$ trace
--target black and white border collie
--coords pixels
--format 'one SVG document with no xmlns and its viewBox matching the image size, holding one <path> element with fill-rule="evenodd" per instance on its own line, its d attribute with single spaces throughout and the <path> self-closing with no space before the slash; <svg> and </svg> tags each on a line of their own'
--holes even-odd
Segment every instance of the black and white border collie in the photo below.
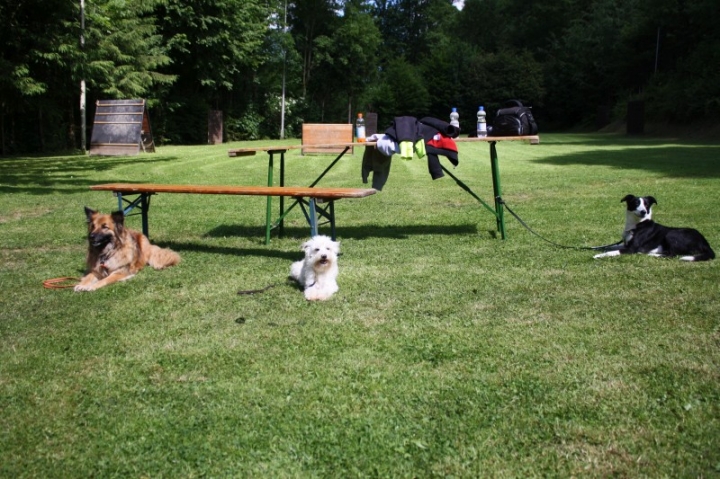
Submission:
<svg viewBox="0 0 720 479">
<path fill-rule="evenodd" d="M 653 196 L 637 197 L 628 194 L 621 201 L 627 204 L 625 228 L 623 232 L 623 244 L 618 249 L 595 255 L 594 259 L 627 254 L 639 253 L 659 257 L 672 257 L 679 256 L 682 261 L 707 261 L 715 258 L 715 254 L 705 237 L 697 230 L 690 228 L 674 228 L 661 225 L 652 220 L 652 206 L 658 203 Z"/>
</svg>

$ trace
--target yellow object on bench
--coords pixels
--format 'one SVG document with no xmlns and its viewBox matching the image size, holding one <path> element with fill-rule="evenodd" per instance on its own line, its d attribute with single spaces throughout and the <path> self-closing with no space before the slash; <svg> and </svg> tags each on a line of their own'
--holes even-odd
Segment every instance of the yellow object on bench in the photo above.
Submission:
<svg viewBox="0 0 720 479">
<path fill-rule="evenodd" d="M 302 145 L 301 154 L 318 153 L 342 153 L 344 148 L 341 144 L 353 143 L 353 124 L 311 124 L 307 123 L 302 125 Z M 353 153 L 352 146 L 349 153 Z"/>
<path fill-rule="evenodd" d="M 375 189 L 359 188 L 326 188 L 304 187 L 268 186 L 241 186 L 195 185 L 143 184 L 123 183 L 113 183 L 90 186 L 91 190 L 102 191 L 112 191 L 118 198 L 118 209 L 126 214 L 136 207 L 140 208 L 142 216 L 142 223 L 143 233 L 148 237 L 148 212 L 150 204 L 150 196 L 159 193 L 202 194 L 237 195 L 293 197 L 300 203 L 311 230 L 311 237 L 318 234 L 317 216 L 327 219 L 331 226 L 331 238 L 336 239 L 335 227 L 334 200 L 345 198 L 361 198 L 377 193 Z M 275 225 L 271 225 L 271 213 L 268 207 L 266 219 L 266 243 L 269 242 L 270 231 Z M 126 200 L 128 207 L 123 206 L 123 195 L 139 195 L 134 200 Z M 316 200 L 320 200 L 328 204 L 323 208 L 319 207 Z M 290 209 L 288 209 L 275 224 L 280 224 Z"/>
</svg>

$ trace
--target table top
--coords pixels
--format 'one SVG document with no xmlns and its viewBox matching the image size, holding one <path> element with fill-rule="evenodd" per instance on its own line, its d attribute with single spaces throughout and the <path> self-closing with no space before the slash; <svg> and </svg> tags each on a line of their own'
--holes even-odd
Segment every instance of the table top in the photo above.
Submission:
<svg viewBox="0 0 720 479">
<path fill-rule="evenodd" d="M 348 143 L 318 144 L 307 145 L 309 144 L 265 146 L 232 149 L 228 151 L 228 156 L 246 156 L 253 155 L 257 152 L 285 152 L 285 151 L 311 147 L 314 148 L 337 148 L 361 146 L 374 146 L 376 142 L 350 142 Z M 453 140 L 462 143 L 469 142 L 480 142 L 515 141 L 527 141 L 533 144 L 539 144 L 540 139 L 538 135 L 531 135 L 527 136 L 495 137 L 458 137 Z"/>
</svg>

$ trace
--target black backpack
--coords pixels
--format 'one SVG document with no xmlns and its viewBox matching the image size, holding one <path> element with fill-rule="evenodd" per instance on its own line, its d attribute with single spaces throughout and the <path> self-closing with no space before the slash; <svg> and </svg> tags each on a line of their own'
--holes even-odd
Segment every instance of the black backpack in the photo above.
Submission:
<svg viewBox="0 0 720 479">
<path fill-rule="evenodd" d="M 515 136 L 536 135 L 538 132 L 538 128 L 533 116 L 530 107 L 525 107 L 519 100 L 511 100 L 506 103 L 512 105 L 498 110 L 492 125 L 490 136 Z"/>
</svg>

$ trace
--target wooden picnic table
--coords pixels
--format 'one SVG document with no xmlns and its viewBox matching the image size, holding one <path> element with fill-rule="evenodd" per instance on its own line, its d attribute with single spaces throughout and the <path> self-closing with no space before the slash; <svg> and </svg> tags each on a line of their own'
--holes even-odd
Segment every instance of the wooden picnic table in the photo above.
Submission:
<svg viewBox="0 0 720 479">
<path fill-rule="evenodd" d="M 484 142 L 489 145 L 492 181 L 493 185 L 493 206 L 491 206 L 476 194 L 463 182 L 441 164 L 442 170 L 455 181 L 460 187 L 477 200 L 496 217 L 497 230 L 500 234 L 501 239 L 506 239 L 506 231 L 504 219 L 504 203 L 502 199 L 502 190 L 498 156 L 496 146 L 498 142 L 515 141 L 524 141 L 536 146 L 540 141 L 539 135 L 530 135 L 528 136 L 496 137 L 458 137 L 453 140 L 458 143 Z M 230 157 L 247 156 L 254 155 L 258 152 L 266 152 L 268 156 L 268 186 L 273 186 L 274 154 L 280 154 L 280 185 L 283 186 L 285 181 L 285 152 L 292 150 L 300 149 L 309 145 L 279 145 L 277 146 L 263 146 L 232 149 L 227 152 Z M 313 144 L 313 148 L 323 147 L 332 148 L 344 148 L 341 152 L 309 187 L 314 187 L 353 146 L 375 147 L 376 142 L 347 142 L 349 143 Z M 280 211 L 281 219 L 285 217 L 284 202 L 281 196 L 280 201 Z M 268 215 L 268 225 L 272 198 L 268 197 L 267 201 Z M 280 235 L 282 233 L 282 220 L 278 223 Z"/>
</svg>

